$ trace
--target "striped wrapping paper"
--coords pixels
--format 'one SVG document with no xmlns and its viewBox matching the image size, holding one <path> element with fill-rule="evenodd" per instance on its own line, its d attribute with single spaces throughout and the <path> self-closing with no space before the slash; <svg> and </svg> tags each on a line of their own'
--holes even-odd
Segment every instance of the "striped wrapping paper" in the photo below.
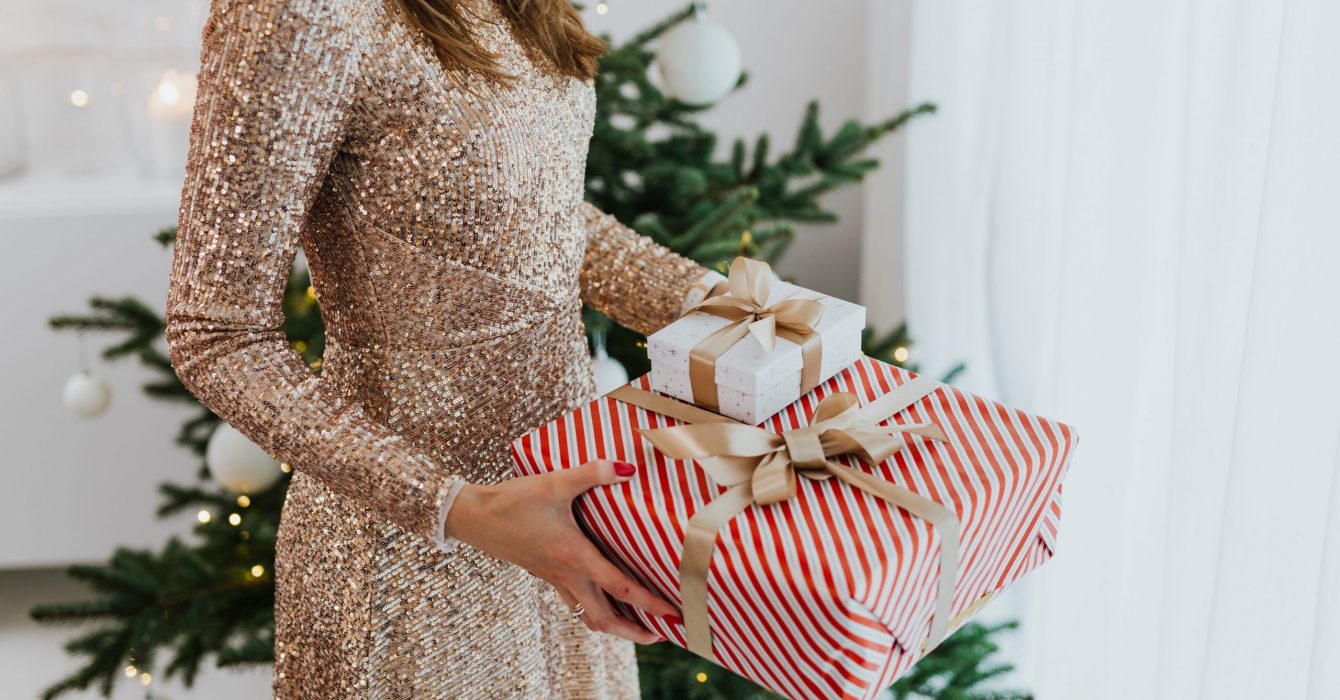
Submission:
<svg viewBox="0 0 1340 700">
<path fill-rule="evenodd" d="M 779 504 L 750 507 L 721 530 L 708 579 L 710 620 L 719 663 L 785 696 L 797 699 L 872 698 L 914 664 L 929 629 L 937 577 L 939 538 L 932 526 L 889 504 L 837 481 L 799 479 L 797 498 Z M 955 509 L 962 525 L 961 563 L 953 609 L 957 618 L 982 598 L 1003 588 L 1052 556 L 1060 512 L 1061 484 L 1078 437 L 1070 427 L 946 386 L 893 417 L 897 423 L 936 422 L 949 436 L 947 444 L 909 436 L 908 447 L 876 467 L 863 466 L 851 457 L 837 458 Z M 677 571 L 686 523 L 698 508 L 723 491 L 690 462 L 667 459 L 637 434 L 633 428 L 674 426 L 677 421 L 605 396 L 516 440 L 512 446 L 520 475 L 537 474 L 603 458 L 634 462 L 640 469 L 631 481 L 592 490 L 577 501 L 578 517 L 608 556 L 630 574 L 672 602 L 681 603 Z M 863 358 L 761 425 L 775 433 L 806 425 L 819 400 L 835 391 L 853 391 L 865 404 L 916 375 L 870 358 Z M 683 647 L 686 642 L 682 628 L 621 605 L 622 612 Z M 632 384 L 649 390 L 645 375 Z"/>
</svg>

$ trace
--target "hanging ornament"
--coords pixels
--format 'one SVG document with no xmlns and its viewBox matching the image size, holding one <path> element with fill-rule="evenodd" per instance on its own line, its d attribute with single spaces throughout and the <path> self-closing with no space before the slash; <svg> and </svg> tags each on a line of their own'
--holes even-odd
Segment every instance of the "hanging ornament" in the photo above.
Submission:
<svg viewBox="0 0 1340 700">
<path fill-rule="evenodd" d="M 84 336 L 82 331 L 77 337 L 79 364 L 80 370 L 66 381 L 62 394 L 62 401 L 66 409 L 78 416 L 85 418 L 94 418 L 103 414 L 109 406 L 111 399 L 111 387 L 106 381 L 89 370 L 88 353 Z"/>
<path fill-rule="evenodd" d="M 109 384 L 101 378 L 85 370 L 81 370 L 66 381 L 63 389 L 62 398 L 65 408 L 75 415 L 85 418 L 94 418 L 103 414 L 111 402 L 111 390 Z"/>
<path fill-rule="evenodd" d="M 604 331 L 596 331 L 592 333 L 594 350 L 592 357 L 592 367 L 598 394 L 603 395 L 629 382 L 629 377 L 625 368 L 621 363 L 608 355 Z"/>
<path fill-rule="evenodd" d="M 205 459 L 212 478 L 222 487 L 234 493 L 251 494 L 266 490 L 278 480 L 282 474 L 280 464 L 260 447 L 227 423 L 220 423 L 211 436 L 207 445 Z"/>
<path fill-rule="evenodd" d="M 665 33 L 661 39 L 656 59 L 667 94 L 683 102 L 694 105 L 705 105 L 713 103 L 725 96 L 738 84 L 742 68 L 741 52 L 733 36 L 723 27 L 707 19 L 704 8 L 700 3 L 693 18 L 681 22 Z"/>
</svg>

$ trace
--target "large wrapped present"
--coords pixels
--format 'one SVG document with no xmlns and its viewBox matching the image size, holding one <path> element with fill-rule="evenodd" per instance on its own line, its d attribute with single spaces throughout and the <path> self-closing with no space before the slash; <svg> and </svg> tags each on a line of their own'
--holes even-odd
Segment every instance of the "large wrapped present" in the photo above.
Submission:
<svg viewBox="0 0 1340 700">
<path fill-rule="evenodd" d="M 869 358 L 862 358 L 758 427 L 744 425 L 653 391 L 645 376 L 513 442 L 519 474 L 539 474 L 602 458 L 634 462 L 640 469 L 630 481 L 594 489 L 577 500 L 578 518 L 612 562 L 683 610 L 682 627 L 620 604 L 620 611 L 667 638 L 791 699 L 873 698 L 980 607 L 985 600 L 1052 556 L 1060 509 L 1061 486 L 1077 436 L 1068 426 L 990 401 Z"/>
<path fill-rule="evenodd" d="M 865 307 L 772 279 L 767 263 L 740 257 L 730 267 L 730 293 L 705 299 L 682 317 L 649 336 L 647 343 L 653 389 L 754 426 L 785 408 L 801 396 L 855 361 L 861 355 L 861 335 L 865 325 Z"/>
</svg>

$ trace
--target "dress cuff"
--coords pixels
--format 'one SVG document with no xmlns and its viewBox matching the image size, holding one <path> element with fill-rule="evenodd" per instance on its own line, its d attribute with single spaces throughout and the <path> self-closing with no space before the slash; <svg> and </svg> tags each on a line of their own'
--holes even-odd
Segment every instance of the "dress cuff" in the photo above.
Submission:
<svg viewBox="0 0 1340 700">
<path fill-rule="evenodd" d="M 445 525 L 449 510 L 459 492 L 467 482 L 460 478 L 456 478 L 444 487 L 444 493 L 439 506 L 438 522 L 435 534 L 435 544 L 442 553 L 450 553 L 459 542 L 454 538 L 445 537 Z"/>
<path fill-rule="evenodd" d="M 713 288 L 721 282 L 726 281 L 725 276 L 713 270 L 708 270 L 689 290 L 684 299 L 680 311 L 681 315 L 700 302 L 707 298 Z"/>
</svg>

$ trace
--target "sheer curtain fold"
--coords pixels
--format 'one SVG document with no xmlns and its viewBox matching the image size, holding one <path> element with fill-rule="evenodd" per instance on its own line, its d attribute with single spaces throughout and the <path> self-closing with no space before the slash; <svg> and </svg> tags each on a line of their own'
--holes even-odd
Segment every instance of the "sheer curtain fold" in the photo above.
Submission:
<svg viewBox="0 0 1340 700">
<path fill-rule="evenodd" d="M 915 0 L 911 9 L 910 101 L 936 100 L 942 111 L 911 130 L 906 171 L 906 305 L 920 361 L 932 371 L 965 359 L 965 385 L 1076 424 L 1086 439 L 1068 484 L 1060 556 L 1012 594 L 1004 607 L 1024 622 L 1013 652 L 1021 670 L 1015 680 L 1046 698 L 1340 698 L 1340 478 L 1340 361 L 1340 56 L 1340 4 L 1326 1 L 948 2 Z"/>
</svg>

